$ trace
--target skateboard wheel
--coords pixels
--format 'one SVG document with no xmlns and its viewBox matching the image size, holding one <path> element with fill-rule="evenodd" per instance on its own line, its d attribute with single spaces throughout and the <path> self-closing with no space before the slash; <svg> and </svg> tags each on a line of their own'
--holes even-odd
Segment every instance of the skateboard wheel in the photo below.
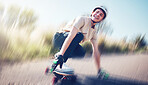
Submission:
<svg viewBox="0 0 148 85">
<path fill-rule="evenodd" d="M 63 79 L 67 79 L 65 76 Z"/>
<path fill-rule="evenodd" d="M 61 80 L 61 84 L 64 85 L 70 85 L 76 81 L 76 76 L 66 76 Z"/>
<path fill-rule="evenodd" d="M 62 79 L 65 80 L 75 81 L 76 80 L 76 76 L 66 76 Z"/>
<path fill-rule="evenodd" d="M 49 68 L 47 67 L 45 71 L 45 75 L 46 74 L 49 72 Z"/>
<path fill-rule="evenodd" d="M 53 77 L 52 81 L 52 85 L 54 85 L 58 82 L 58 78 L 57 77 Z"/>
</svg>

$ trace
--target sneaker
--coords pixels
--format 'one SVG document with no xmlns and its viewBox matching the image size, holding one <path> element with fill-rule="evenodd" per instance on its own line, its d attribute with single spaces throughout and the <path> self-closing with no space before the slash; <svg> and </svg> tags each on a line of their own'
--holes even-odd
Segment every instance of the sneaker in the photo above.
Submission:
<svg viewBox="0 0 148 85">
<path fill-rule="evenodd" d="M 104 79 L 102 80 L 107 79 L 108 79 L 109 75 L 110 74 L 105 71 L 105 69 L 104 71 L 101 67 L 98 72 L 98 76 L 97 74 L 98 79 Z"/>
<path fill-rule="evenodd" d="M 74 74 L 74 70 L 68 66 L 67 66 L 64 62 L 62 67 L 61 69 L 59 65 L 58 65 L 54 72 L 62 74 L 69 75 Z"/>
</svg>

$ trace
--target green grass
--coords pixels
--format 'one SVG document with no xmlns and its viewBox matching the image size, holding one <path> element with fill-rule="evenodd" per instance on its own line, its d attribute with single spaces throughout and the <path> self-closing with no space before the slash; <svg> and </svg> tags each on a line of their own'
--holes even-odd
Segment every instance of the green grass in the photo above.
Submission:
<svg viewBox="0 0 148 85">
<path fill-rule="evenodd" d="M 26 33 L 28 32 L 24 32 L 21 30 L 12 30 L 14 31 L 6 30 L 1 30 L 0 35 L 0 58 L 1 60 L 18 61 L 31 60 L 35 59 L 39 59 L 46 58 L 55 54 L 59 50 L 55 50 L 52 46 L 52 40 L 54 33 L 55 32 L 48 31 L 50 32 L 43 33 L 42 37 L 38 38 L 36 38 L 40 40 L 34 41 L 33 42 L 30 38 L 30 34 Z M 135 49 L 133 44 L 132 44 L 120 42 L 110 42 L 104 39 L 100 41 L 99 40 L 98 48 L 101 52 L 102 53 L 127 53 L 131 51 L 133 51 L 137 53 L 143 53 L 147 52 L 148 54 L 148 47 L 140 48 L 142 49 L 136 48 Z M 90 43 L 91 42 L 86 42 L 82 44 L 82 45 L 86 51 L 87 54 L 91 54 L 92 52 L 92 47 Z"/>
</svg>

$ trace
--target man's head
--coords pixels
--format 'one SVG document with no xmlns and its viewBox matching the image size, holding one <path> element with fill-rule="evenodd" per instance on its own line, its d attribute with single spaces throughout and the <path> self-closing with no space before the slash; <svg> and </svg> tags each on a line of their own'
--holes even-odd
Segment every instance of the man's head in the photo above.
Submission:
<svg viewBox="0 0 148 85">
<path fill-rule="evenodd" d="M 100 6 L 95 8 L 94 8 L 92 13 L 91 16 L 92 20 L 95 22 L 99 22 L 105 19 L 107 15 L 107 10 L 104 6 Z"/>
</svg>

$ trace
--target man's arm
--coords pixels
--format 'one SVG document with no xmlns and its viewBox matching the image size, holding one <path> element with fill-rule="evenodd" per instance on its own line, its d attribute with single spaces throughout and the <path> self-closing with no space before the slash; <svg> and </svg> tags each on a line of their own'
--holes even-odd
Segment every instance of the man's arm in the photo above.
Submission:
<svg viewBox="0 0 148 85">
<path fill-rule="evenodd" d="M 98 48 L 98 44 L 97 40 L 90 40 L 90 41 L 92 45 L 93 52 L 92 56 L 94 56 L 96 63 L 96 65 L 99 71 L 100 68 L 100 56 L 101 56 L 99 51 Z"/>
<path fill-rule="evenodd" d="M 68 36 L 65 40 L 59 53 L 60 55 L 64 55 L 65 52 L 74 38 L 78 32 L 78 29 L 73 26 L 73 27 Z"/>
<path fill-rule="evenodd" d="M 64 55 L 65 52 L 74 38 L 78 32 L 80 28 L 84 25 L 84 17 L 80 17 L 80 16 L 76 18 L 74 22 L 71 30 L 68 36 L 65 40 L 59 53 L 62 55 Z"/>
</svg>

